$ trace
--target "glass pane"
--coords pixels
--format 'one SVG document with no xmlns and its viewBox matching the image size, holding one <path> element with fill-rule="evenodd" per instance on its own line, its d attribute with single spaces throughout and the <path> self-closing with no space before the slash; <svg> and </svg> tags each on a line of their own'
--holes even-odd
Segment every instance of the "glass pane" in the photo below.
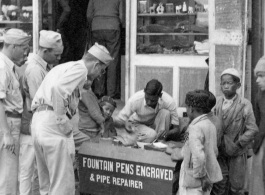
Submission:
<svg viewBox="0 0 265 195">
<path fill-rule="evenodd" d="M 55 30 L 55 5 L 56 1 L 48 0 L 42 0 L 41 7 L 41 12 L 42 16 L 41 19 L 42 21 L 40 25 L 40 29 L 51 30 Z"/>
<path fill-rule="evenodd" d="M 32 0 L 2 0 L 0 3 L 1 8 L 0 13 L 0 34 L 6 28 L 18 28 L 23 30 L 29 34 L 31 35 L 33 34 L 32 17 Z M 32 40 L 30 43 L 31 53 L 33 49 L 33 46 L 32 48 L 33 43 Z"/>
<path fill-rule="evenodd" d="M 208 41 L 208 9 L 207 0 L 165 0 L 161 2 L 160 0 L 138 0 L 137 11 L 137 54 L 197 54 L 208 53 L 209 48 Z"/>
</svg>

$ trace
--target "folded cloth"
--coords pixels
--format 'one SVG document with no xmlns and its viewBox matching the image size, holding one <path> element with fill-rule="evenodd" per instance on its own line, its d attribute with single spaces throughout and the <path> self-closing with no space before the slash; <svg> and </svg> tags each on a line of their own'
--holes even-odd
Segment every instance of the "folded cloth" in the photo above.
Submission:
<svg viewBox="0 0 265 195">
<path fill-rule="evenodd" d="M 209 49 L 210 47 L 209 42 L 210 41 L 206 40 L 202 42 L 194 41 L 195 49 L 198 53 L 209 53 Z"/>
</svg>

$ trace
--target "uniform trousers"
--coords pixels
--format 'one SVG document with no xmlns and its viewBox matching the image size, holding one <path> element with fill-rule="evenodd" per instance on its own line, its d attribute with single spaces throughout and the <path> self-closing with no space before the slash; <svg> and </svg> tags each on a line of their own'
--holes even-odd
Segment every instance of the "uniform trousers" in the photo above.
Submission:
<svg viewBox="0 0 265 195">
<path fill-rule="evenodd" d="M 18 190 L 18 172 L 19 150 L 19 139 L 20 133 L 21 119 L 19 118 L 15 118 L 7 117 L 7 121 L 10 131 L 15 143 L 15 149 L 13 154 L 10 150 L 4 148 L 3 143 L 3 133 L 0 129 L 0 195 L 16 195 Z"/>
<path fill-rule="evenodd" d="M 92 87 L 95 94 L 99 96 L 107 95 L 112 97 L 119 94 L 119 88 L 120 82 L 119 84 L 120 76 L 120 59 L 119 61 L 120 55 L 120 44 L 121 46 L 120 30 L 107 30 L 101 29 L 103 30 L 93 30 L 92 33 L 92 41 L 93 43 L 97 42 L 97 43 L 106 47 L 110 53 L 110 54 L 114 59 L 110 64 L 107 69 L 107 71 L 106 75 L 102 75 L 95 79 L 93 83 L 93 87 Z M 106 90 L 105 88 L 106 85 Z"/>
<path fill-rule="evenodd" d="M 149 126 L 148 124 L 134 123 L 132 128 L 134 132 L 132 133 L 127 132 L 125 129 L 117 129 L 117 134 L 122 137 L 125 143 L 122 144 L 128 145 L 129 144 L 134 144 L 128 142 L 136 142 L 134 141 L 144 142 L 148 143 L 151 142 L 158 136 L 165 131 L 168 132 L 171 124 L 170 122 L 171 118 L 170 115 L 170 111 L 169 111 L 165 109 L 161 109 L 157 114 L 155 118 L 150 121 Z"/>
<path fill-rule="evenodd" d="M 31 135 L 20 134 L 20 146 L 19 167 L 19 179 L 20 183 L 19 187 L 20 195 L 38 195 L 40 194 L 39 189 L 39 183 L 37 169 L 35 154 L 35 152 Z"/>
<path fill-rule="evenodd" d="M 67 129 L 67 126 L 64 125 L 65 129 L 60 128 L 58 124 L 56 124 L 56 115 L 53 111 L 47 110 L 45 111 L 35 112 L 33 116 L 31 128 L 32 129 L 33 143 L 36 155 L 37 165 L 39 178 L 40 188 L 40 195 L 48 195 L 46 194 L 54 195 L 74 195 L 75 191 L 75 187 L 74 166 L 73 168 L 75 153 L 75 149 L 73 137 L 72 129 Z"/>
</svg>

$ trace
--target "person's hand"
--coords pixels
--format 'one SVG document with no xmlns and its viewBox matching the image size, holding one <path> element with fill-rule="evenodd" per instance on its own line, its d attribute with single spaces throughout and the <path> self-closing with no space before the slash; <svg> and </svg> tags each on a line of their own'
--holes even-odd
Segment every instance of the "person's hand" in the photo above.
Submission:
<svg viewBox="0 0 265 195">
<path fill-rule="evenodd" d="M 212 187 L 212 183 L 211 182 L 207 176 L 208 175 L 204 176 L 205 177 L 201 178 L 202 186 L 203 193 L 204 192 L 210 191 Z"/>
<path fill-rule="evenodd" d="M 9 133 L 5 133 L 7 134 L 4 134 L 3 140 L 3 144 L 4 148 L 8 149 L 9 150 L 13 153 L 14 153 L 15 147 L 14 139 L 13 138 L 11 134 Z"/>
<path fill-rule="evenodd" d="M 130 121 L 126 121 L 125 126 L 126 130 L 129 132 L 133 132 L 133 123 Z"/>
<path fill-rule="evenodd" d="M 172 154 L 173 150 L 173 148 L 172 148 L 168 146 L 169 147 L 167 147 L 165 152 L 168 154 Z"/>
<path fill-rule="evenodd" d="M 56 120 L 56 122 L 58 125 L 62 133 L 68 137 L 70 136 L 73 130 L 73 126 L 72 124 L 66 115 L 61 115 L 63 116 L 58 116 Z"/>
<path fill-rule="evenodd" d="M 142 133 L 138 133 L 137 136 L 137 141 L 141 141 L 145 139 L 146 139 L 146 134 Z"/>
<path fill-rule="evenodd" d="M 103 129 L 101 129 L 99 133 L 100 136 L 103 137 L 105 130 Z"/>
<path fill-rule="evenodd" d="M 253 149 L 254 154 L 257 154 L 259 150 L 260 146 L 261 146 L 265 136 L 264 134 L 259 134 L 257 135 L 256 135 L 254 140 Z"/>
</svg>

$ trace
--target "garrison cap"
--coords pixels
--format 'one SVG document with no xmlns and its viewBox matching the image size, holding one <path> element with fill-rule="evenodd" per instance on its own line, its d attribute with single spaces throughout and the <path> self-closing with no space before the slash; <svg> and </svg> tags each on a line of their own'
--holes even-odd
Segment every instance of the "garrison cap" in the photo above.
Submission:
<svg viewBox="0 0 265 195">
<path fill-rule="evenodd" d="M 107 65 L 109 65 L 112 60 L 113 62 L 113 58 L 110 55 L 108 50 L 103 46 L 98 44 L 99 43 L 95 43 L 88 51 L 88 53 L 89 53 L 95 57 L 103 63 Z"/>
</svg>

